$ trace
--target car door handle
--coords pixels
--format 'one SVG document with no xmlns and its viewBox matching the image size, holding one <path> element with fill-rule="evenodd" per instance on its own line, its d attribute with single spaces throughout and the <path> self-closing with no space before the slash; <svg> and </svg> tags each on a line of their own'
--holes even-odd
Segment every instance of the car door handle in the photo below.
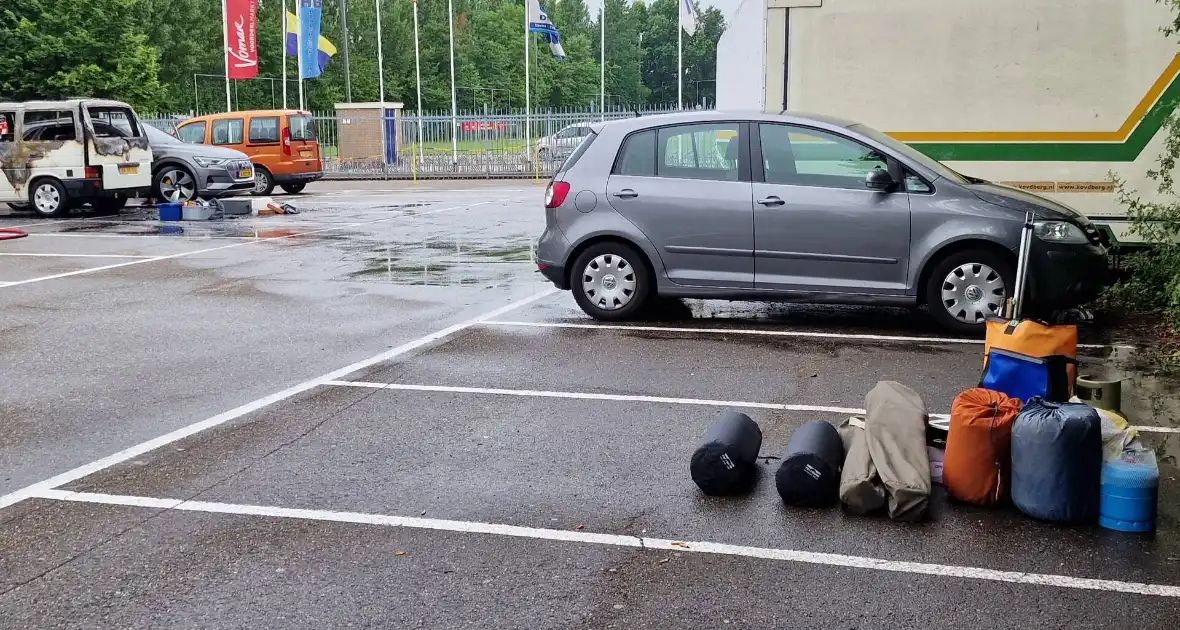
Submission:
<svg viewBox="0 0 1180 630">
<path fill-rule="evenodd" d="M 622 190 L 612 194 L 616 197 L 621 198 L 634 198 L 638 196 L 638 193 L 631 189 L 622 189 Z"/>
<path fill-rule="evenodd" d="M 765 206 L 780 206 L 786 203 L 780 198 L 776 196 L 771 196 L 757 201 L 758 203 Z"/>
</svg>

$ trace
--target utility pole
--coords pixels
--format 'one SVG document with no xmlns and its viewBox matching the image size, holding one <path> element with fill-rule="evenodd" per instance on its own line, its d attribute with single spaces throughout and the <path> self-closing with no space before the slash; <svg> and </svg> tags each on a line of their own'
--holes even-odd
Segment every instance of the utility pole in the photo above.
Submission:
<svg viewBox="0 0 1180 630">
<path fill-rule="evenodd" d="M 339 0 L 339 5 L 342 40 L 341 52 L 343 57 L 343 62 L 345 70 L 345 77 L 346 97 L 348 102 L 352 103 L 350 72 L 349 51 L 348 47 L 349 43 L 348 25 L 347 18 L 346 0 Z"/>
</svg>

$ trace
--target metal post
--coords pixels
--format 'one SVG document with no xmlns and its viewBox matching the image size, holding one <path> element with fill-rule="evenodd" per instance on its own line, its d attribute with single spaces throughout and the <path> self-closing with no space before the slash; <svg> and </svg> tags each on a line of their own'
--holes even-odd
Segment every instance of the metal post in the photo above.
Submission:
<svg viewBox="0 0 1180 630">
<path fill-rule="evenodd" d="M 228 31 L 227 27 L 228 23 L 228 19 L 227 0 L 222 0 L 222 11 L 223 23 L 222 27 L 223 35 L 223 58 L 225 70 L 225 83 L 227 111 L 232 111 L 231 89 L 229 75 L 229 49 Z"/>
<path fill-rule="evenodd" d="M 524 21 L 524 62 L 525 74 L 524 78 L 525 82 L 525 114 L 524 137 L 526 153 L 531 161 L 536 162 L 538 158 L 531 141 L 530 120 L 531 99 L 530 90 L 530 70 L 529 55 L 530 41 L 529 24 L 530 2 L 526 0 L 525 4 Z"/>
<path fill-rule="evenodd" d="M 453 0 L 448 0 L 448 18 L 450 58 L 451 86 L 452 122 L 452 152 L 453 164 L 457 164 L 457 105 L 455 87 L 454 37 L 453 22 L 454 22 L 453 9 Z"/>
<path fill-rule="evenodd" d="M 200 115 L 199 99 L 197 79 L 197 73 L 194 73 L 193 77 L 194 91 L 194 99 L 195 115 Z"/>
<path fill-rule="evenodd" d="M 375 0 L 377 43 L 379 86 L 379 103 L 381 134 L 382 154 L 381 158 L 383 166 L 385 165 L 388 153 L 387 146 L 385 113 L 385 96 L 383 64 L 382 32 L 381 23 L 381 0 Z"/>
<path fill-rule="evenodd" d="M 603 4 L 600 11 L 600 106 L 600 112 L 601 120 L 605 120 L 605 34 L 606 30 L 605 25 L 605 6 L 606 0 L 603 0 Z"/>
<path fill-rule="evenodd" d="M 346 97 L 348 102 L 352 102 L 350 74 L 349 47 L 348 49 L 349 39 L 347 17 L 347 0 L 339 0 L 339 6 L 341 26 L 341 40 L 342 44 L 341 49 L 345 73 L 345 77 Z"/>
<path fill-rule="evenodd" d="M 419 157 L 420 162 L 424 160 L 424 145 L 422 111 L 422 98 L 420 68 L 419 33 L 418 20 L 418 7 L 417 0 L 413 0 L 413 13 L 414 35 L 415 57 L 415 71 L 417 91 L 417 111 L 418 133 Z"/>
<path fill-rule="evenodd" d="M 287 21 L 287 0 L 282 0 L 282 44 L 281 48 L 282 70 L 282 103 L 283 109 L 287 109 L 288 105 L 287 66 L 287 59 L 286 46 L 288 26 Z"/>
</svg>

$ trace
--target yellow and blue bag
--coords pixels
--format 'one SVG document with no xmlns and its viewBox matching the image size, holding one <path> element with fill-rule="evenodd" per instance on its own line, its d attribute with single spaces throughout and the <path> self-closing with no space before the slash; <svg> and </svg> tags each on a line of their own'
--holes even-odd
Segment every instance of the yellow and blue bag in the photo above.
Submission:
<svg viewBox="0 0 1180 630">
<path fill-rule="evenodd" d="M 1006 320 L 994 319 L 986 321 L 985 361 L 980 387 L 1000 392 L 1025 402 L 1038 396 L 1049 402 L 1067 402 L 1074 394 L 1077 371 L 1076 351 L 1077 345 L 1077 328 L 1073 325 L 1050 325 L 1033 320 Z"/>
</svg>

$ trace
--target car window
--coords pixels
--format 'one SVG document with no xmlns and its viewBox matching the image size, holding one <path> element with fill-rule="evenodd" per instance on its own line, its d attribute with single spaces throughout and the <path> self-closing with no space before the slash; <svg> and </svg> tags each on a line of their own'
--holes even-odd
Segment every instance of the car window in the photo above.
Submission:
<svg viewBox="0 0 1180 630">
<path fill-rule="evenodd" d="M 916 193 L 920 194 L 933 192 L 932 186 L 919 176 L 907 169 L 904 177 L 906 193 Z"/>
<path fill-rule="evenodd" d="M 14 142 L 15 138 L 15 111 L 0 111 L 0 142 Z"/>
<path fill-rule="evenodd" d="M 69 110 L 49 110 L 45 111 L 26 111 L 24 115 L 24 126 L 23 141 L 68 141 L 77 140 L 74 113 Z"/>
<path fill-rule="evenodd" d="M 276 115 L 275 117 L 256 117 L 251 119 L 249 127 L 249 142 L 254 143 L 277 143 L 279 140 L 279 120 Z"/>
<path fill-rule="evenodd" d="M 578 133 L 578 129 L 571 127 L 561 130 L 555 137 L 561 139 L 566 139 L 576 137 Z"/>
<path fill-rule="evenodd" d="M 739 147 L 737 123 L 685 125 L 658 129 L 657 175 L 661 177 L 726 181 L 737 181 L 739 177 Z"/>
<path fill-rule="evenodd" d="M 290 139 L 295 140 L 312 141 L 316 140 L 316 130 L 314 121 L 312 117 L 308 115 L 289 115 L 288 120 Z"/>
<path fill-rule="evenodd" d="M 865 177 L 871 170 L 888 168 L 887 158 L 878 151 L 860 143 L 832 133 L 806 128 L 774 124 L 759 124 L 759 132 L 767 183 L 854 189 L 865 189 Z"/>
<path fill-rule="evenodd" d="M 615 165 L 614 173 L 621 175 L 654 177 L 656 160 L 656 130 L 649 130 L 629 135 L 625 141 Z"/>
<path fill-rule="evenodd" d="M 216 145 L 237 144 L 242 144 L 243 121 L 240 117 L 235 119 L 226 119 L 214 120 L 212 126 L 212 144 Z"/>
<path fill-rule="evenodd" d="M 140 130 L 130 109 L 125 107 L 106 107 L 92 106 L 87 109 L 96 137 L 113 137 L 124 138 L 141 136 Z M 100 130 L 98 123 L 100 121 L 107 124 Z"/>
<path fill-rule="evenodd" d="M 192 123 L 179 127 L 178 132 L 178 136 L 180 140 L 187 143 L 202 144 L 205 138 L 206 122 L 202 122 Z"/>
<path fill-rule="evenodd" d="M 558 172 L 566 172 L 575 165 L 589 148 L 597 137 L 595 133 L 591 133 L 584 138 L 570 155 L 563 163 Z"/>
</svg>

